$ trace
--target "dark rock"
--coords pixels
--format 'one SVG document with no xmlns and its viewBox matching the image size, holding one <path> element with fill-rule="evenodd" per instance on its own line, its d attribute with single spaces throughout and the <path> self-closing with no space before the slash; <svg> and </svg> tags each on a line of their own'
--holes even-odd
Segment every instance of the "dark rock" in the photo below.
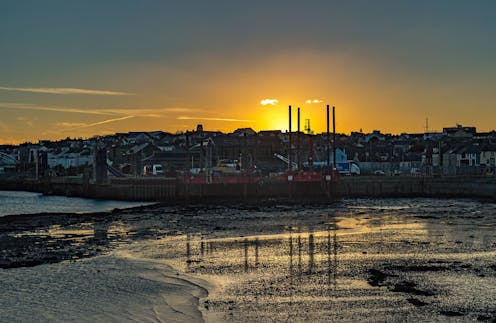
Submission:
<svg viewBox="0 0 496 323">
<path fill-rule="evenodd" d="M 403 266 L 399 265 L 401 266 L 389 266 L 385 268 L 389 270 L 406 271 L 423 272 L 432 271 L 445 271 L 451 269 L 447 266 L 431 265 L 417 265 Z"/>
<path fill-rule="evenodd" d="M 446 311 L 441 311 L 440 313 L 443 315 L 452 317 L 459 316 L 463 316 L 464 314 L 463 312 L 457 311 L 448 310 Z"/>
<path fill-rule="evenodd" d="M 374 268 L 368 270 L 369 275 L 370 275 L 367 281 L 370 285 L 375 287 L 380 286 L 382 286 L 385 280 L 389 276 L 388 274 L 376 269 L 372 269 Z"/>
<path fill-rule="evenodd" d="M 421 307 L 422 306 L 428 305 L 429 304 L 418 299 L 413 298 L 409 298 L 405 300 L 409 301 L 408 302 L 417 307 Z"/>
<path fill-rule="evenodd" d="M 423 296 L 432 296 L 435 294 L 434 293 L 430 291 L 422 290 L 416 288 L 416 284 L 413 282 L 404 281 L 394 285 L 394 287 L 390 290 L 393 292 L 401 292 L 406 293 Z"/>
</svg>

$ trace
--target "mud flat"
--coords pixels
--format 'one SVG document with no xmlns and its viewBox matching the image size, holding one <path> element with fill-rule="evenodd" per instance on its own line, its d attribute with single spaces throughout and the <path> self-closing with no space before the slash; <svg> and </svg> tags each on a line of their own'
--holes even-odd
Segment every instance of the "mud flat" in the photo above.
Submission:
<svg viewBox="0 0 496 323">
<path fill-rule="evenodd" d="M 7 309 L 5 316 L 8 320 L 155 321 L 161 319 L 177 321 L 351 321 L 404 321 L 491 320 L 496 318 L 496 204 L 471 200 L 423 199 L 349 199 L 331 203 L 288 204 L 279 202 L 246 204 L 158 206 L 90 215 L 54 216 L 36 215 L 29 221 L 15 217 L 0 223 L 1 260 L 4 266 L 0 273 L 4 288 L 0 298 L 0 308 Z M 27 258 L 37 259 L 38 263 L 24 264 L 18 261 Z M 48 260 L 44 257 L 58 253 L 65 256 Z"/>
</svg>

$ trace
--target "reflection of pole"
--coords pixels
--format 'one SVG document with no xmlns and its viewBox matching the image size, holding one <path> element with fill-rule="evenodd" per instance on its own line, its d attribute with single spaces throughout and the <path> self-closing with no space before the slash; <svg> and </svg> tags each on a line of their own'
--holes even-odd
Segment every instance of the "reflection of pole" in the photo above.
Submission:
<svg viewBox="0 0 496 323">
<path fill-rule="evenodd" d="M 301 264 L 302 258 L 301 251 L 302 245 L 301 241 L 301 237 L 299 234 L 297 239 L 298 249 L 298 273 L 301 274 Z"/>
<path fill-rule="evenodd" d="M 187 258 L 186 262 L 188 270 L 190 269 L 191 257 L 191 251 L 190 240 L 190 236 L 188 233 L 187 237 L 186 248 L 186 258 Z"/>
<path fill-rule="evenodd" d="M 244 241 L 244 258 L 245 256 L 244 269 L 246 273 L 248 270 L 248 241 L 246 238 Z"/>
<path fill-rule="evenodd" d="M 327 281 L 329 289 L 330 289 L 331 281 L 331 243 L 330 228 L 328 225 L 327 230 Z"/>
<path fill-rule="evenodd" d="M 312 273 L 315 266 L 314 258 L 315 248 L 314 240 L 314 236 L 311 232 L 311 234 L 309 234 L 309 245 L 308 249 L 309 257 L 309 264 L 308 273 Z"/>
<path fill-rule="evenodd" d="M 292 236 L 290 232 L 289 241 L 289 261 L 290 259 L 289 267 L 289 271 L 290 281 L 291 287 L 293 284 L 293 245 Z"/>
<path fill-rule="evenodd" d="M 289 304 L 291 307 L 293 304 L 293 241 L 291 232 L 290 231 L 289 242 L 289 255 L 290 261 L 289 266 L 290 286 L 289 291 L 290 295 L 290 299 Z M 288 320 L 286 321 L 293 321 L 292 317 L 291 316 L 292 312 L 290 309 L 288 312 Z"/>
<path fill-rule="evenodd" d="M 334 239 L 333 243 L 334 247 L 334 273 L 333 271 L 334 277 L 334 287 L 336 290 L 337 284 L 337 226 L 335 222 L 334 224 Z"/>
<path fill-rule="evenodd" d="M 94 232 L 93 236 L 96 241 L 97 245 L 107 245 L 109 241 L 108 240 L 108 234 L 109 224 L 104 222 L 100 223 L 95 222 L 94 225 Z"/>
<path fill-rule="evenodd" d="M 259 240 L 257 237 L 255 240 L 255 266 L 258 267 L 259 263 Z"/>
</svg>

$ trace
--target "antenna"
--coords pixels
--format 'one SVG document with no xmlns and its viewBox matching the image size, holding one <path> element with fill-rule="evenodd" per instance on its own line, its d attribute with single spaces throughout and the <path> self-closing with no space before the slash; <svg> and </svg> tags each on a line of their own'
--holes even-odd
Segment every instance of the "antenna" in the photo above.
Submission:
<svg viewBox="0 0 496 323">
<path fill-rule="evenodd" d="M 426 117 L 425 129 L 425 133 L 428 133 L 429 131 L 428 117 L 427 119 Z"/>
<path fill-rule="evenodd" d="M 305 127 L 304 129 L 306 134 L 313 134 L 313 131 L 311 130 L 310 123 L 310 119 L 305 119 Z"/>
</svg>

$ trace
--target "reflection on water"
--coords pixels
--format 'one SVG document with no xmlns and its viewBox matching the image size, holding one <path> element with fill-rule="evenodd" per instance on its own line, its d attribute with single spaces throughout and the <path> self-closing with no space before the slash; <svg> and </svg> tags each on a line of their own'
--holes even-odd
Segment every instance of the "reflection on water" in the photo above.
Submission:
<svg viewBox="0 0 496 323">
<path fill-rule="evenodd" d="M 287 261 L 288 278 L 291 284 L 295 276 L 301 277 L 326 272 L 327 285 L 335 288 L 337 283 L 338 249 L 337 227 L 329 225 L 327 231 L 299 233 L 295 243 L 292 232 L 275 236 L 268 241 L 257 236 L 239 240 L 225 239 L 215 239 L 209 242 L 205 236 L 186 234 L 185 239 L 185 255 L 184 264 L 188 272 L 195 272 L 199 269 L 204 269 L 206 264 L 222 262 L 224 266 L 228 266 L 238 272 L 237 268 L 242 268 L 245 273 L 265 270 L 269 267 L 281 265 L 281 262 Z M 298 260 L 295 272 L 294 261 L 296 256 Z M 235 256 L 242 253 L 243 257 Z M 219 248 L 213 248 L 214 244 Z M 192 264 L 198 264 L 195 268 Z"/>
<path fill-rule="evenodd" d="M 301 273 L 302 269 L 302 254 L 301 250 L 302 248 L 302 244 L 301 235 L 298 235 L 297 241 L 298 251 L 298 273 L 302 274 Z"/>
<path fill-rule="evenodd" d="M 457 283 L 463 275 L 463 281 L 472 281 L 472 286 L 479 286 L 481 278 L 487 283 L 486 277 L 496 277 L 496 240 L 494 230 L 493 205 L 486 206 L 473 217 L 466 218 L 466 209 L 457 204 L 451 210 L 451 214 L 435 215 L 441 212 L 430 204 L 429 209 L 414 205 L 409 208 L 373 207 L 367 212 L 365 207 L 358 208 L 361 212 L 338 216 L 323 212 L 322 226 L 286 226 L 286 232 L 278 234 L 220 238 L 199 234 L 168 238 L 160 242 L 173 248 L 183 241 L 182 257 L 178 257 L 177 251 L 170 254 L 171 264 L 189 273 L 217 282 L 219 287 L 209 297 L 209 312 L 223 316 L 226 321 L 284 321 L 321 320 L 325 317 L 335 320 L 376 320 L 380 321 L 445 319 L 454 313 L 473 319 L 484 316 L 496 307 L 496 280 L 492 280 L 485 291 L 470 289 L 471 285 Z M 467 295 L 458 299 L 452 295 Z M 412 216 L 412 207 L 417 211 Z"/>
<path fill-rule="evenodd" d="M 293 238 L 291 233 L 290 232 L 289 239 L 289 269 L 290 285 L 293 285 Z"/>
<path fill-rule="evenodd" d="M 109 223 L 104 222 L 102 223 L 95 223 L 94 226 L 94 231 L 93 235 L 98 245 L 107 245 L 108 243 L 108 232 L 110 227 Z"/>
<path fill-rule="evenodd" d="M 255 267 L 258 267 L 259 263 L 259 240 L 257 236 L 255 239 Z"/>
<path fill-rule="evenodd" d="M 314 260 L 314 247 L 315 249 L 314 240 L 314 235 L 311 233 L 310 232 L 308 239 L 308 246 L 309 264 L 307 273 L 310 274 L 312 273 L 315 265 Z"/>
<path fill-rule="evenodd" d="M 20 243 L 19 247 L 23 250 L 23 247 L 29 248 L 18 255 L 21 257 L 29 257 L 29 253 L 37 253 L 41 260 L 41 263 L 53 261 L 57 259 L 61 260 L 72 259 L 72 260 L 95 255 L 99 251 L 125 243 L 131 239 L 134 233 L 130 231 L 128 226 L 118 222 L 89 222 L 66 226 L 54 225 L 47 228 L 36 231 L 21 232 L 12 236 L 12 239 L 19 239 Z M 26 239 L 35 245 L 26 244 L 22 239 Z M 11 254 L 10 257 L 15 258 Z"/>
</svg>

